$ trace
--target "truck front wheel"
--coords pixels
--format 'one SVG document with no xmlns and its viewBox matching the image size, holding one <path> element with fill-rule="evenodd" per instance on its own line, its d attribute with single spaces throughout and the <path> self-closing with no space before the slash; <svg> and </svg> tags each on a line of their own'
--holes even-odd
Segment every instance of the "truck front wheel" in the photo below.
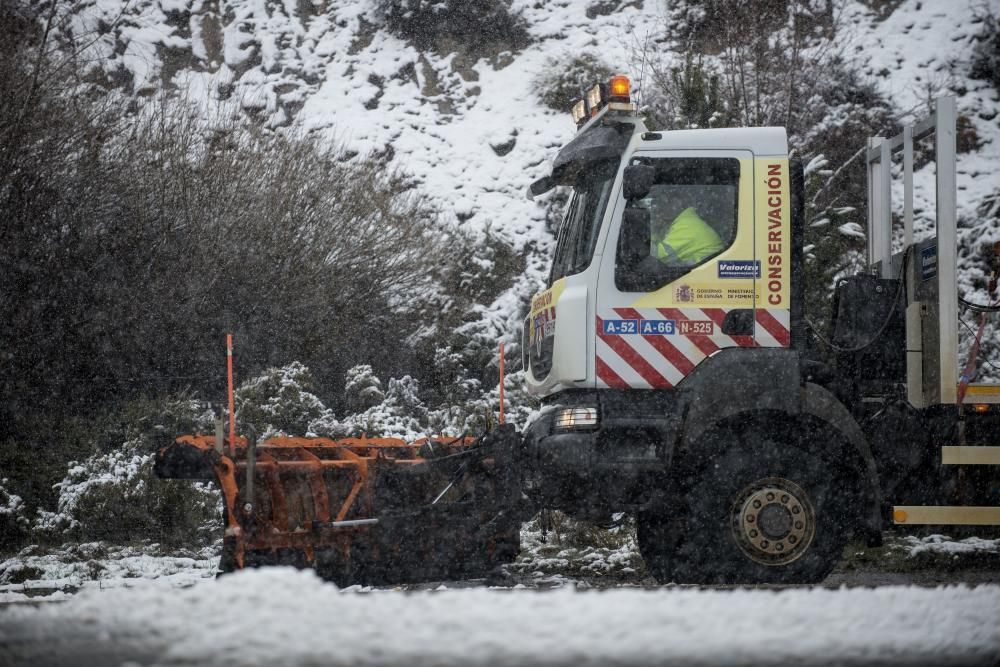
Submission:
<svg viewBox="0 0 1000 667">
<path fill-rule="evenodd" d="M 738 444 L 727 449 L 695 475 L 681 510 L 680 533 L 672 536 L 674 543 L 662 553 L 671 560 L 650 568 L 652 572 L 679 583 L 814 583 L 822 581 L 839 561 L 848 537 L 849 514 L 855 498 L 852 481 L 821 457 L 776 434 L 763 435 L 757 430 L 734 437 Z"/>
</svg>

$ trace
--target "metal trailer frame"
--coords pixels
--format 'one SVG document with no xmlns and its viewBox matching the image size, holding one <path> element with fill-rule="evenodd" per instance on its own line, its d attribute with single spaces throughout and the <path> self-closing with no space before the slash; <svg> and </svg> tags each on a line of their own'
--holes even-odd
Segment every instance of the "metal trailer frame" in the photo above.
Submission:
<svg viewBox="0 0 1000 667">
<path fill-rule="evenodd" d="M 956 99 L 950 95 L 936 99 L 935 111 L 891 138 L 875 137 L 869 139 L 866 154 L 868 189 L 868 213 L 867 258 L 870 269 L 887 280 L 909 260 L 911 268 L 904 277 L 907 282 L 906 333 L 907 355 L 907 399 L 917 409 L 937 405 L 953 405 L 961 412 L 962 406 L 958 398 L 957 186 L 956 177 Z M 913 225 L 913 143 L 933 134 L 935 140 L 936 190 L 936 231 L 934 240 L 915 245 Z M 1000 507 L 944 506 L 894 506 L 893 519 L 895 524 L 946 525 L 1000 525 Z M 891 198 L 892 156 L 901 150 L 903 154 L 904 248 L 894 259 L 892 251 L 892 202 Z M 1000 465 L 1000 446 L 972 447 L 961 443 L 941 447 L 941 465 Z M 967 395 L 976 403 L 1000 404 L 1000 384 L 978 383 L 969 386 Z M 936 289 L 926 290 L 920 298 L 921 271 L 936 270 Z M 936 257 L 936 267 L 922 265 L 931 256 Z"/>
<path fill-rule="evenodd" d="M 936 319 L 923 316 L 921 303 L 914 299 L 907 304 L 906 321 L 907 343 L 907 398 L 914 407 L 921 408 L 936 404 L 955 404 L 957 400 L 958 300 L 957 288 L 956 107 L 955 97 L 948 96 L 937 99 L 933 113 L 889 139 L 870 137 L 866 157 L 868 184 L 868 217 L 867 254 L 869 266 L 883 278 L 893 278 L 891 174 L 893 154 L 903 151 L 904 213 L 904 253 L 913 253 L 915 261 L 913 218 L 913 143 L 934 134 L 935 142 L 936 184 Z M 928 384 L 924 383 L 925 353 L 937 361 L 932 366 Z M 914 285 L 910 283 L 907 295 L 914 295 Z M 935 343 L 935 349 L 927 349 L 924 343 Z M 1000 402 L 999 393 L 992 402 Z"/>
</svg>

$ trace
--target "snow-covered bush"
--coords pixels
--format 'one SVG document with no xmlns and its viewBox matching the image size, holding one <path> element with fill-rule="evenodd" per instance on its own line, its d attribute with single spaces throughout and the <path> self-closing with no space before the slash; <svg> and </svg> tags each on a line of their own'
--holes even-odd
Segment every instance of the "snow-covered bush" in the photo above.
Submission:
<svg viewBox="0 0 1000 667">
<path fill-rule="evenodd" d="M 525 274 L 536 267 L 529 267 L 527 259 L 531 254 L 517 252 L 506 235 L 489 228 L 476 236 L 459 230 L 455 237 L 457 248 L 449 265 L 443 268 L 441 282 L 444 288 L 437 301 L 439 309 L 433 325 L 427 333 L 414 342 L 419 365 L 411 374 L 421 380 L 421 398 L 429 408 L 469 415 L 478 408 L 468 404 L 482 398 L 481 388 L 494 386 L 497 381 L 497 348 L 499 341 L 507 339 L 510 358 L 515 359 L 520 352 L 512 348 L 511 332 L 517 330 L 525 312 L 521 312 L 536 286 L 523 280 Z M 510 294 L 511 286 L 521 285 L 522 294 Z M 510 295 L 503 302 L 496 301 L 504 293 Z"/>
<path fill-rule="evenodd" d="M 594 84 L 600 82 L 606 82 L 614 73 L 610 66 L 593 54 L 583 53 L 572 57 L 550 58 L 533 82 L 533 89 L 541 92 L 541 101 L 550 108 L 556 111 L 568 114 L 573 104 L 581 97 L 583 92 Z"/>
<path fill-rule="evenodd" d="M 409 441 L 429 434 L 429 412 L 419 396 L 419 381 L 409 376 L 398 379 L 393 378 L 389 380 L 385 398 L 382 402 L 346 419 L 345 422 L 355 434 L 363 433 L 372 436 L 400 437 Z"/>
<path fill-rule="evenodd" d="M 487 410 L 495 411 L 496 395 L 481 396 L 479 380 L 468 379 L 465 369 L 459 366 L 452 369 L 444 383 L 455 391 L 422 391 L 418 380 L 408 375 L 389 379 L 386 388 L 369 365 L 357 365 L 346 373 L 345 403 L 351 414 L 339 420 L 312 391 L 312 381 L 307 368 L 297 361 L 281 368 L 273 368 L 242 385 L 237 391 L 237 424 L 242 433 L 247 426 L 254 427 L 259 438 L 278 433 L 336 438 L 365 435 L 372 437 L 397 437 L 410 440 L 433 434 L 458 435 L 462 433 L 481 431 L 486 420 L 483 416 Z M 443 358 L 454 360 L 461 355 L 446 355 L 442 349 Z M 424 395 L 434 401 L 429 407 Z"/>
<path fill-rule="evenodd" d="M 219 492 L 210 484 L 158 479 L 153 474 L 154 433 L 165 430 L 173 434 L 171 427 L 162 425 L 186 412 L 190 422 L 208 429 L 204 407 L 192 400 L 157 402 L 146 406 L 147 415 L 125 426 L 119 436 L 123 438 L 115 448 L 96 453 L 82 461 L 70 463 L 64 478 L 57 484 L 58 498 L 55 511 L 39 509 L 33 528 L 35 537 L 43 541 L 58 542 L 70 540 L 108 540 L 120 542 L 150 540 L 171 544 L 188 544 L 206 541 L 217 524 L 221 505 Z M 124 414 L 135 414 L 134 410 L 125 409 Z"/>
<path fill-rule="evenodd" d="M 30 522 L 23 499 L 9 489 L 9 481 L 6 477 L 0 480 L 0 545 L 18 545 L 28 533 Z"/>
<path fill-rule="evenodd" d="M 865 145 L 867 137 L 892 134 L 894 124 L 893 113 L 889 104 L 873 85 L 839 61 L 832 61 L 821 71 L 816 71 L 809 96 L 794 116 L 795 130 L 789 141 L 813 166 L 806 175 L 806 218 L 810 223 L 806 229 L 805 240 L 812 257 L 806 264 L 807 314 L 819 328 L 826 330 L 832 303 L 832 287 L 837 277 L 859 270 L 865 242 L 863 232 L 867 213 L 862 206 L 848 206 L 865 202 L 867 186 L 863 159 L 859 148 Z M 813 157 L 822 158 L 822 167 L 811 161 Z"/>
<path fill-rule="evenodd" d="M 150 540 L 168 544 L 202 544 L 211 540 L 220 515 L 221 505 L 219 491 L 209 483 L 196 483 L 177 480 L 161 480 L 153 477 L 153 455 L 140 453 L 137 443 L 127 443 L 121 450 L 95 456 L 81 463 L 74 462 L 58 486 L 60 492 L 57 511 L 39 510 L 34 526 L 34 536 L 42 541 L 59 542 L 70 540 L 105 540 L 119 542 Z"/>
<path fill-rule="evenodd" d="M 353 413 L 361 412 L 382 402 L 385 398 L 381 382 L 374 372 L 371 366 L 367 364 L 361 364 L 348 369 L 345 375 L 345 403 L 347 410 Z"/>
<path fill-rule="evenodd" d="M 519 13 L 512 12 L 510 0 L 379 0 L 378 6 L 384 18 L 386 26 L 392 33 L 409 40 L 421 48 L 438 46 L 442 41 L 453 40 L 465 46 L 480 48 L 487 44 L 503 45 L 504 49 L 518 49 L 528 44 L 529 38 L 525 21 Z"/>
<path fill-rule="evenodd" d="M 433 404 L 452 406 L 468 403 L 482 397 L 482 381 L 475 376 L 481 373 L 471 373 L 467 365 L 468 358 L 463 350 L 441 345 L 435 350 L 432 369 L 427 378 L 432 387 L 431 395 Z"/>
<path fill-rule="evenodd" d="M 240 385 L 235 393 L 236 416 L 240 429 L 253 428 L 258 437 L 280 432 L 285 434 L 302 436 L 310 432 L 310 423 L 319 420 L 332 421 L 333 414 L 313 392 L 313 378 L 306 366 L 297 361 L 279 368 L 272 368 Z"/>
</svg>

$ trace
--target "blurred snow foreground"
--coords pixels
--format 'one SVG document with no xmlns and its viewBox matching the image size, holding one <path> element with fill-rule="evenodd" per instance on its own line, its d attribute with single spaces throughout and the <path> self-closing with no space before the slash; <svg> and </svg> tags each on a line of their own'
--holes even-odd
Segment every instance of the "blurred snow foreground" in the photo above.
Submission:
<svg viewBox="0 0 1000 667">
<path fill-rule="evenodd" d="M 183 590 L 155 587 L 84 592 L 67 602 L 37 606 L 15 605 L 0 612 L 0 658 L 34 642 L 87 642 L 86 646 L 132 646 L 136 656 L 154 656 L 156 664 L 405 664 L 409 665 L 666 663 L 687 664 L 913 664 L 995 664 L 1000 652 L 1000 586 L 928 588 L 741 590 L 655 589 L 620 589 L 582 592 L 567 587 L 552 591 L 502 590 L 482 588 L 404 593 L 353 588 L 342 591 L 307 571 L 273 568 L 242 572 Z"/>
</svg>

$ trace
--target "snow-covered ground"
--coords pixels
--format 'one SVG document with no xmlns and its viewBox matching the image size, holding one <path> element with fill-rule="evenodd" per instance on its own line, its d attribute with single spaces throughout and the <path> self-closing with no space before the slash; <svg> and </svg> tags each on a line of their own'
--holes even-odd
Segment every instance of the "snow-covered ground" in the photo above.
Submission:
<svg viewBox="0 0 1000 667">
<path fill-rule="evenodd" d="M 718 590 L 656 585 L 647 577 L 628 521 L 591 540 L 604 546 L 575 545 L 571 532 L 541 534 L 536 520 L 522 527 L 522 555 L 508 569 L 512 586 L 490 589 L 483 581 L 434 583 L 401 588 L 334 587 L 307 571 L 271 567 L 214 579 L 218 548 L 172 553 L 156 545 L 114 548 L 97 542 L 42 552 L 34 547 L 0 563 L 0 664 L 411 664 L 681 664 L 994 664 L 1000 654 L 1000 561 L 1000 539 L 969 538 L 954 540 L 944 535 L 890 537 L 884 548 L 851 554 L 823 588 Z M 960 572 L 942 580 L 936 572 L 952 564 L 986 568 L 978 578 Z M 944 580 L 952 583 L 932 588 L 924 584 Z M 976 588 L 953 582 L 984 582 Z M 903 582 L 923 585 L 870 586 Z"/>
<path fill-rule="evenodd" d="M 143 664 L 339 665 L 598 664 L 994 664 L 1000 657 L 1000 586 L 926 588 L 910 587 L 770 590 L 626 589 L 581 592 L 571 587 L 545 591 L 476 588 L 411 592 L 339 590 L 308 571 L 273 568 L 244 572 L 182 590 L 160 587 L 85 591 L 64 604 L 10 606 L 0 613 L 0 658 L 70 664 L 110 656 Z"/>
<path fill-rule="evenodd" d="M 84 543 L 46 550 L 31 546 L 13 557 L 0 561 L 0 603 L 41 602 L 62 601 L 84 592 L 152 587 L 163 590 L 185 588 L 212 581 L 219 562 L 219 545 L 194 551 L 166 549 L 156 544 L 116 548 L 102 543 Z M 537 520 L 524 524 L 521 534 L 522 551 L 515 563 L 506 567 L 511 583 L 532 588 L 636 586 L 655 585 L 647 576 L 631 524 L 592 536 L 589 544 L 552 533 L 542 537 Z M 955 559 L 963 567 L 996 561 L 995 573 L 1000 584 L 1000 540 L 975 537 L 954 539 L 942 533 L 926 536 L 888 536 L 884 548 L 848 553 L 843 565 L 832 575 L 828 585 L 885 583 L 878 580 L 866 580 L 864 575 L 844 574 L 857 570 L 859 563 L 877 572 L 909 571 L 938 568 Z M 964 579 L 960 575 L 950 578 L 953 583 Z"/>
<path fill-rule="evenodd" d="M 134 588 L 139 586 L 154 585 L 161 588 L 187 587 L 202 581 L 214 579 L 219 560 L 218 548 L 205 548 L 192 552 L 183 551 L 166 554 L 155 544 L 138 547 L 112 547 L 99 543 L 86 543 L 42 552 L 38 547 L 29 547 L 16 556 L 0 562 L 0 603 L 22 602 L 30 599 L 49 601 L 64 600 L 81 590 L 94 589 L 101 591 L 112 588 Z"/>
</svg>

